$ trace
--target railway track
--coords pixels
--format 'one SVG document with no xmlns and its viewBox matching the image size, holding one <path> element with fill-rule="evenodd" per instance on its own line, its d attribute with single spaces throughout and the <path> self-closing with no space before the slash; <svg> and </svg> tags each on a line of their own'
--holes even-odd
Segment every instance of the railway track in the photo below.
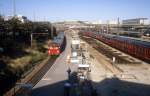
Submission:
<svg viewBox="0 0 150 96">
<path fill-rule="evenodd" d="M 39 71 L 34 74 L 27 82 L 28 83 L 33 85 L 33 86 L 37 84 L 39 81 L 40 79 L 41 81 L 41 79 L 45 74 L 48 70 L 53 64 L 55 60 L 56 59 L 49 59 L 45 65 L 43 66 L 41 66 L 43 67 L 39 69 Z M 20 94 L 24 92 L 24 89 L 22 89 L 18 90 L 19 91 L 15 94 Z M 50 63 L 49 64 L 49 62 L 50 62 Z"/>
<path fill-rule="evenodd" d="M 142 62 L 134 60 L 133 58 L 129 58 L 128 56 L 124 55 L 122 55 L 122 53 L 113 49 L 107 45 L 103 43 L 98 41 L 98 40 L 93 39 L 89 37 L 82 36 L 81 39 L 82 39 L 87 42 L 91 45 L 92 45 L 92 47 L 99 51 L 99 52 L 103 54 L 107 57 L 109 58 L 110 63 L 113 63 L 112 60 L 113 57 L 117 57 L 116 58 L 115 64 L 139 64 Z"/>
<path fill-rule="evenodd" d="M 32 84 L 34 87 L 35 83 L 36 85 L 37 83 L 44 75 L 53 64 L 53 62 L 56 60 L 52 58 L 47 57 L 49 58 L 45 59 L 43 62 L 39 62 L 43 64 L 36 64 L 38 65 L 34 67 L 31 73 L 28 74 L 28 75 L 21 79 L 16 82 L 19 83 Z M 9 91 L 4 94 L 4 96 L 20 96 L 20 94 L 21 94 L 25 91 L 27 90 L 19 87 L 17 86 L 19 85 L 15 85 L 14 87 L 9 90 Z"/>
<path fill-rule="evenodd" d="M 112 64 L 109 59 L 109 62 L 108 59 L 102 59 L 107 57 L 101 54 L 100 53 L 95 47 L 94 49 L 94 45 L 96 48 L 97 44 L 94 43 L 96 42 L 94 42 L 90 40 L 89 40 L 91 38 L 88 38 L 88 40 L 86 41 L 88 41 L 90 41 L 86 43 L 88 43 L 89 48 L 90 52 L 90 57 L 94 59 L 94 57 L 97 61 L 98 59 L 98 61 L 105 69 L 106 70 L 109 72 L 115 74 L 113 75 L 121 73 L 124 71 L 122 70 L 118 67 L 117 66 Z M 83 40 L 83 37 L 81 39 L 86 42 L 85 38 L 86 39 L 85 37 Z"/>
</svg>

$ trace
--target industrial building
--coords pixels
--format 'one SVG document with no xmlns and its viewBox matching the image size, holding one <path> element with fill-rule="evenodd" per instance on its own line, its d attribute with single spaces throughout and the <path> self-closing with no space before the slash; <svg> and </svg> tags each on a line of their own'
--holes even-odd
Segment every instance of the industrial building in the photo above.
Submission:
<svg viewBox="0 0 150 96">
<path fill-rule="evenodd" d="M 122 21 L 122 25 L 149 25 L 149 21 L 148 18 L 137 18 L 135 19 L 127 19 Z"/>
</svg>

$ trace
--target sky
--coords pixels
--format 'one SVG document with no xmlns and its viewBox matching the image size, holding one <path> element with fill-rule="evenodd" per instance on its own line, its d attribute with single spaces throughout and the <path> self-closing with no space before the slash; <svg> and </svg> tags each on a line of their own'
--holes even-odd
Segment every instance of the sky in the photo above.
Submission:
<svg viewBox="0 0 150 96">
<path fill-rule="evenodd" d="M 150 19 L 150 0 L 15 0 L 16 2 L 16 14 L 18 14 L 26 16 L 31 20 L 39 20 L 44 21 L 42 20 L 50 21 L 54 21 L 73 20 L 81 20 L 85 21 L 100 20 L 114 20 L 118 18 L 118 17 L 121 19 L 128 19 L 144 17 Z M 0 14 L 5 15 L 12 15 L 13 13 L 13 0 L 0 0 Z"/>
</svg>

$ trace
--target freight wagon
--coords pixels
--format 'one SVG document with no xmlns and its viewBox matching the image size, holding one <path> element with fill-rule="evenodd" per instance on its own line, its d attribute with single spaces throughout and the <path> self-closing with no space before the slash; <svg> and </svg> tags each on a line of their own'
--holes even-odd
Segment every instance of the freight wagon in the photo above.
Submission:
<svg viewBox="0 0 150 96">
<path fill-rule="evenodd" d="M 124 52 L 133 56 L 149 63 L 150 63 L 150 41 L 138 39 L 129 37 L 121 36 L 114 35 L 101 33 L 95 32 L 83 32 L 80 34 L 86 36 L 91 37 L 100 41 L 106 44 L 111 46 L 112 47 Z"/>
</svg>

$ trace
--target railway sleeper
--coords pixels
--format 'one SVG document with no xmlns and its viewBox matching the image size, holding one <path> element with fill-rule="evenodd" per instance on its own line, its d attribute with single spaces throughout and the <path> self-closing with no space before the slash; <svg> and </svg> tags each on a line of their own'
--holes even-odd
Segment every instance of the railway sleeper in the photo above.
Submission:
<svg viewBox="0 0 150 96">
<path fill-rule="evenodd" d="M 113 56 L 118 57 L 116 58 L 116 62 L 114 62 L 119 64 L 119 63 L 122 64 L 122 63 L 124 64 L 124 63 L 128 63 L 129 64 L 129 63 L 132 63 L 131 61 L 128 61 L 128 60 L 124 59 L 118 55 L 121 55 L 121 53 L 118 53 L 118 51 L 115 51 L 103 44 L 98 42 L 95 42 L 99 44 L 94 44 L 94 42 L 95 40 L 89 40 L 89 39 L 86 39 L 86 41 L 89 43 L 90 42 L 90 44 L 94 44 L 93 46 L 94 49 L 98 50 L 101 53 L 108 57 L 108 58 L 112 59 Z M 116 52 L 116 53 L 113 52 Z M 85 40 L 85 39 L 84 39 Z M 117 54 L 116 53 L 117 53 Z"/>
</svg>

